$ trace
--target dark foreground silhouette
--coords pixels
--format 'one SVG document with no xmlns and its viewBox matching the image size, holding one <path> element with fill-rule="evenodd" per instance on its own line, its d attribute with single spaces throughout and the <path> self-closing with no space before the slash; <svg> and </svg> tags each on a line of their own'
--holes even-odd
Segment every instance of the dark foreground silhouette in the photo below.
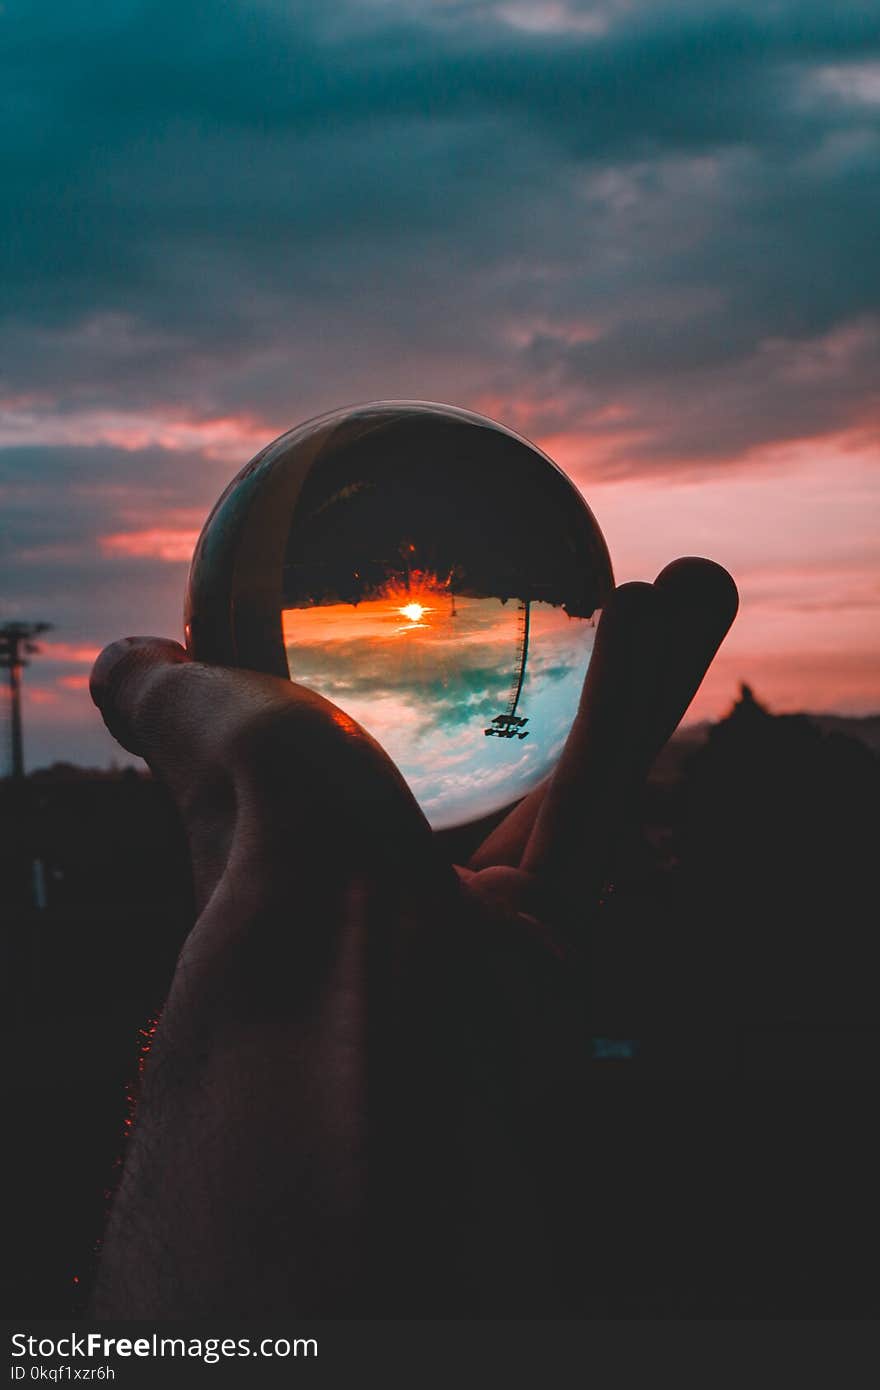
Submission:
<svg viewBox="0 0 880 1390">
<path fill-rule="evenodd" d="M 544 1048 L 532 1046 L 537 1077 L 516 1069 L 524 1100 L 502 1134 L 517 1158 L 516 1172 L 498 1158 L 498 1079 L 517 1046 L 558 1030 L 555 958 L 528 943 L 528 971 L 544 974 L 528 1031 L 497 1033 L 498 1009 L 490 1014 L 497 1053 L 481 1051 L 492 1088 L 449 1093 L 446 1047 L 474 1053 L 474 1038 L 459 1023 L 484 967 L 472 956 L 441 993 L 458 1008 L 430 1069 L 395 1060 L 396 1079 L 410 1097 L 407 1125 L 398 1125 L 398 1107 L 381 1117 L 409 1161 L 435 1140 L 438 1107 L 456 1115 L 450 1152 L 432 1169 L 451 1178 L 426 1192 L 416 1178 L 405 1191 L 411 1229 L 386 1232 L 396 1259 L 428 1246 L 441 1253 L 420 1291 L 437 1314 L 457 1311 L 467 1279 L 439 1238 L 441 1227 L 482 1232 L 484 1261 L 527 1242 L 535 1280 L 468 1291 L 487 1308 L 575 1316 L 813 1316 L 877 1314 L 878 1292 L 868 1259 L 877 1235 L 873 1091 L 880 1070 L 876 1002 L 876 856 L 871 851 L 878 781 L 877 758 L 858 741 L 824 733 L 805 718 L 773 718 L 746 689 L 733 711 L 671 777 L 658 771 L 620 834 L 610 891 L 591 920 L 590 944 L 575 968 L 579 1008 L 571 1017 L 564 1064 L 548 1071 Z M 12 1122 L 11 1206 L 17 1230 L 9 1311 L 46 1316 L 81 1304 L 91 1281 L 90 1249 L 100 1230 L 128 1115 L 123 1086 L 137 1087 L 137 1051 L 152 1046 L 147 1021 L 166 995 L 175 960 L 194 914 L 185 849 L 169 795 L 156 783 L 133 776 L 102 780 L 58 777 L 29 781 L 30 836 L 43 866 L 43 908 L 10 913 L 7 1021 L 16 1052 L 6 1049 L 6 1106 Z M 461 1144 L 470 1169 L 474 1151 L 492 1156 L 492 1180 L 504 1178 L 492 1209 L 460 1209 Z M 298 984 L 292 967 L 278 981 L 278 1006 L 285 1007 Z M 421 1000 L 403 1011 L 417 1038 Z M 212 1140 L 202 1128 L 189 1160 Z"/>
</svg>

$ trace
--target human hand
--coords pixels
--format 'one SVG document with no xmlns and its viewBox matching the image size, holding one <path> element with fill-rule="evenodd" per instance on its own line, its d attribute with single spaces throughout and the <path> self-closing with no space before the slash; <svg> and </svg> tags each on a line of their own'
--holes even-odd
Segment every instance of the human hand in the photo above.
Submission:
<svg viewBox="0 0 880 1390">
<path fill-rule="evenodd" d="M 197 665 L 173 642 L 135 638 L 109 647 L 96 663 L 91 689 L 111 732 L 169 784 L 189 837 L 199 917 L 183 948 L 159 1031 L 103 1259 L 98 1312 L 146 1317 L 185 1312 L 317 1311 L 332 1315 L 435 1310 L 445 1295 L 452 1311 L 532 1309 L 547 1298 L 542 1222 L 527 1210 L 510 1232 L 510 1202 L 527 1209 L 527 1179 L 509 1127 L 531 1079 L 562 1063 L 572 1040 L 572 995 L 563 982 L 559 954 L 575 955 L 600 891 L 614 835 L 629 799 L 684 712 L 736 611 L 736 593 L 729 575 L 707 561 L 672 564 L 653 585 L 623 585 L 603 615 L 578 717 L 553 777 L 516 807 L 455 875 L 399 773 L 378 745 L 345 714 L 308 690 L 269 676 Z"/>
</svg>

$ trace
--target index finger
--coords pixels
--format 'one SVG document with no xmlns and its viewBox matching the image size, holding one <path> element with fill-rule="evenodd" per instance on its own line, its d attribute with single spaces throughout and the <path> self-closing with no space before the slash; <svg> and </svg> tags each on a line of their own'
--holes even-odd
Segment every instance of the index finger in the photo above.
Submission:
<svg viewBox="0 0 880 1390">
<path fill-rule="evenodd" d="M 667 567 L 653 584 L 627 584 L 617 590 L 602 617 L 578 713 L 525 847 L 520 867 L 538 877 L 556 916 L 571 916 L 573 904 L 590 903 L 601 888 L 611 846 L 630 798 L 688 707 L 737 611 L 738 597 L 734 581 L 722 567 L 703 559 L 682 559 Z"/>
</svg>

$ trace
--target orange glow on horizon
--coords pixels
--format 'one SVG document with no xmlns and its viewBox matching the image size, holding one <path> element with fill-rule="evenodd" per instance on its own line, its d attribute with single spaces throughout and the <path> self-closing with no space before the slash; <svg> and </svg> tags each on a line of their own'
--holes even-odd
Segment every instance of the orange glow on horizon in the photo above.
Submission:
<svg viewBox="0 0 880 1390">
<path fill-rule="evenodd" d="M 379 605 L 377 612 L 381 615 L 383 607 L 387 605 L 387 612 L 392 616 L 406 618 L 406 624 L 395 629 L 400 633 L 407 633 L 431 626 L 429 615 L 439 614 L 436 604 L 437 596 L 449 597 L 449 580 L 443 581 L 433 572 L 412 569 L 405 580 L 391 579 L 370 603 Z M 415 547 L 409 546 L 411 552 Z"/>
<path fill-rule="evenodd" d="M 432 572 L 413 568 L 406 577 L 393 577 L 377 592 L 356 602 L 316 603 L 303 607 L 282 609 L 282 619 L 285 644 L 323 643 L 329 640 L 353 640 L 395 644 L 402 637 L 409 641 L 428 640 L 432 643 L 456 640 L 509 638 L 506 616 L 499 625 L 493 618 L 488 625 L 499 628 L 496 634 L 486 633 L 487 619 L 485 605 L 496 601 L 455 597 L 450 590 L 451 578 L 444 580 Z M 455 622 L 457 605 L 463 613 L 480 614 L 479 629 L 471 632 L 467 624 Z"/>
</svg>

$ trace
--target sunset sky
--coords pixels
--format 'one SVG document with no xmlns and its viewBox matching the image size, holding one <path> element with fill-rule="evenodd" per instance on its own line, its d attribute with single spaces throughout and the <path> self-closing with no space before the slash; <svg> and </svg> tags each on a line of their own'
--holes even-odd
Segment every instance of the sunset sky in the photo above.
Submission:
<svg viewBox="0 0 880 1390">
<path fill-rule="evenodd" d="M 880 711 L 880 469 L 880 25 L 876 0 L 679 0 L 501 0 L 256 0 L 206 7 L 165 0 L 57 5 L 5 0 L 0 17 L 5 156 L 0 305 L 0 618 L 46 619 L 56 626 L 27 674 L 26 751 L 31 767 L 56 759 L 106 765 L 114 750 L 86 696 L 89 663 L 106 640 L 135 631 L 179 636 L 187 561 L 202 521 L 224 484 L 257 449 L 299 420 L 356 400 L 409 397 L 453 402 L 491 415 L 536 440 L 578 483 L 606 534 L 618 580 L 649 578 L 677 554 L 708 554 L 731 568 L 742 593 L 741 617 L 688 717 L 720 716 L 745 678 L 775 710 Z"/>
</svg>

